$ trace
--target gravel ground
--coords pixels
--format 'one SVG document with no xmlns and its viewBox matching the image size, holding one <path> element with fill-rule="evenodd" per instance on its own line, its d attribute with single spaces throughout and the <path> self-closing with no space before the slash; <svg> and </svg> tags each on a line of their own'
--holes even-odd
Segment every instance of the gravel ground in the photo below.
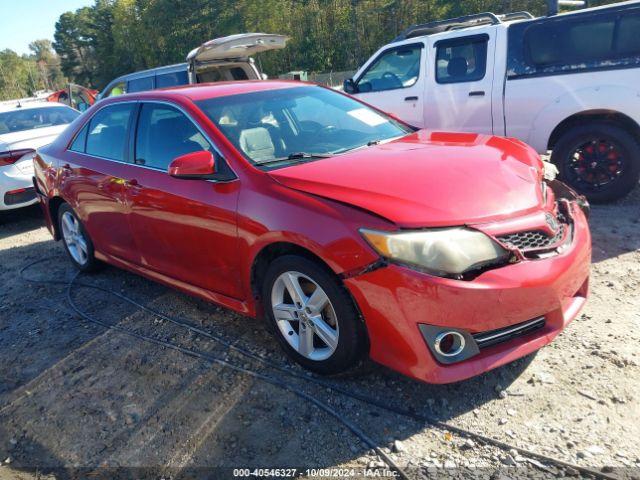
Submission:
<svg viewBox="0 0 640 480">
<path fill-rule="evenodd" d="M 357 477 L 366 473 L 363 469 L 383 466 L 378 456 L 333 418 L 294 394 L 219 365 L 212 365 L 170 349 L 136 340 L 79 319 L 67 305 L 65 287 L 24 282 L 19 275 L 20 267 L 40 258 L 51 259 L 28 270 L 29 277 L 67 281 L 75 274 L 60 244 L 52 242 L 36 207 L 0 215 L 0 462 L 0 478 L 74 478 L 76 474 L 134 477 L 232 476 L 232 470 L 214 470 L 210 468 L 249 468 L 300 467 L 353 469 Z M 376 365 L 369 365 L 364 374 L 332 380 L 336 384 L 521 447 L 621 477 L 640 478 L 640 353 L 640 188 L 625 200 L 613 205 L 595 206 L 591 220 L 594 248 L 590 299 L 583 313 L 553 343 L 536 354 L 468 381 L 444 386 L 421 384 Z M 348 417 L 414 478 L 449 476 L 463 478 L 563 477 L 579 473 L 501 449 L 337 395 L 329 390 L 295 381 L 296 386 Z M 180 318 L 300 372 L 283 355 L 260 321 L 245 318 L 108 266 L 99 273 L 80 280 L 121 292 L 149 307 Z M 270 373 L 210 340 L 153 317 L 104 292 L 76 287 L 72 294 L 81 308 L 105 321 Z"/>
</svg>

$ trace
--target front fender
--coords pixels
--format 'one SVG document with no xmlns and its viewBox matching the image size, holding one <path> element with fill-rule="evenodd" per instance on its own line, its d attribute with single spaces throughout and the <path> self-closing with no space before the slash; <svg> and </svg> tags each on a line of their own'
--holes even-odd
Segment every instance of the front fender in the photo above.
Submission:
<svg viewBox="0 0 640 480">
<path fill-rule="evenodd" d="M 240 196 L 238 206 L 238 231 L 242 280 L 245 292 L 251 291 L 251 274 L 253 265 L 258 255 L 264 248 L 277 243 L 287 243 L 306 250 L 319 258 L 334 272 L 338 275 L 363 268 L 378 260 L 378 256 L 357 231 L 364 227 L 368 228 L 389 229 L 392 225 L 384 220 L 361 210 L 326 199 L 288 188 L 274 181 L 257 189 L 245 189 Z"/>
</svg>

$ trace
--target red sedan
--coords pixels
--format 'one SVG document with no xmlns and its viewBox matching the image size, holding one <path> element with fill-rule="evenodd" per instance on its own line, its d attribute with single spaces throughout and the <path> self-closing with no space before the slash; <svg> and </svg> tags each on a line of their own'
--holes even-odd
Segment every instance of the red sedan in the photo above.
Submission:
<svg viewBox="0 0 640 480">
<path fill-rule="evenodd" d="M 99 102 L 72 124 L 54 143 L 40 150 L 36 160 L 36 188 L 53 238 L 62 239 L 73 264 L 82 271 L 92 270 L 101 260 L 250 316 L 265 316 L 283 347 L 294 360 L 314 371 L 331 375 L 354 366 L 365 355 L 404 374 L 435 384 L 465 379 L 531 353 L 551 341 L 574 318 L 587 299 L 591 247 L 584 203 L 562 184 L 544 179 L 543 164 L 534 151 L 517 140 L 474 134 L 418 131 L 346 95 L 318 86 L 296 82 L 262 81 L 169 89 L 121 96 Z"/>
</svg>

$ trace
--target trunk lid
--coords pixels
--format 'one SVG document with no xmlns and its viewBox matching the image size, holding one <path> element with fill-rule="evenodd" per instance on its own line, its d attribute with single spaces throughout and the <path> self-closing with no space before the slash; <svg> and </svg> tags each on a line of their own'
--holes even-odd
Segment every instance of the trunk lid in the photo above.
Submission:
<svg viewBox="0 0 640 480">
<path fill-rule="evenodd" d="M 207 41 L 187 54 L 187 62 L 192 63 L 202 63 L 211 61 L 241 58 L 245 58 L 265 51 L 284 48 L 289 37 L 283 35 L 259 33 L 242 33 L 214 39 Z"/>
</svg>

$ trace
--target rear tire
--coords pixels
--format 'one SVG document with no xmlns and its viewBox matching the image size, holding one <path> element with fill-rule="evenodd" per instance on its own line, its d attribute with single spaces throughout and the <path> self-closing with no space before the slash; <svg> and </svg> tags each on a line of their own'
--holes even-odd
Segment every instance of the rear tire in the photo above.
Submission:
<svg viewBox="0 0 640 480">
<path fill-rule="evenodd" d="M 560 173 L 559 178 L 578 192 L 586 196 L 590 202 L 597 203 L 609 202 L 624 197 L 637 185 L 640 178 L 640 141 L 625 130 L 613 124 L 601 122 L 595 122 L 571 128 L 560 137 L 553 150 L 551 160 L 558 168 Z"/>
<path fill-rule="evenodd" d="M 82 272 L 89 272 L 94 271 L 99 267 L 100 263 L 95 257 L 93 244 L 80 219 L 71 207 L 66 203 L 62 203 L 58 210 L 58 223 L 62 240 L 68 255 L 75 267 Z"/>
<path fill-rule="evenodd" d="M 285 255 L 274 260 L 270 265 L 265 275 L 261 290 L 266 317 L 283 348 L 290 357 L 305 368 L 320 374 L 328 375 L 342 373 L 358 365 L 366 352 L 367 342 L 366 330 L 352 299 L 334 274 L 314 261 L 295 255 Z"/>
</svg>

